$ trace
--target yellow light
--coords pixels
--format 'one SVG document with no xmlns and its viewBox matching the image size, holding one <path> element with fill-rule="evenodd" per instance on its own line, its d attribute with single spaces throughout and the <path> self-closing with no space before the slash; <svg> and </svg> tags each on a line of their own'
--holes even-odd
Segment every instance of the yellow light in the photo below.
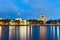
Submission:
<svg viewBox="0 0 60 40">
<path fill-rule="evenodd" d="M 0 26 L 0 39 L 2 36 L 2 26 Z"/>
<path fill-rule="evenodd" d="M 28 27 L 24 26 L 20 26 L 20 37 L 21 39 L 19 40 L 26 40 L 26 28 Z"/>
</svg>

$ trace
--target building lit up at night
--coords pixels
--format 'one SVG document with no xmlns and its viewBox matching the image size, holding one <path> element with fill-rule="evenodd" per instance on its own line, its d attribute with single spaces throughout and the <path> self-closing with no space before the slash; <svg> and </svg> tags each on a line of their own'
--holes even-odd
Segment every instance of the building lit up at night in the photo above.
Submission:
<svg viewBox="0 0 60 40">
<path fill-rule="evenodd" d="M 14 20 L 4 18 L 0 18 L 0 40 L 60 40 L 60 24 L 58 22 L 51 20 L 47 20 L 44 15 L 45 14 L 41 14 L 39 20 L 24 20 L 20 18 L 12 19 Z"/>
</svg>

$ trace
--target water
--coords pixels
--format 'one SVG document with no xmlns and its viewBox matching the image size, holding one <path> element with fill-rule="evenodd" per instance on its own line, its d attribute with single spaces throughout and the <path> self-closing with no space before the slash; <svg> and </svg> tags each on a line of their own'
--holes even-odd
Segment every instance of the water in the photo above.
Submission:
<svg viewBox="0 0 60 40">
<path fill-rule="evenodd" d="M 49 26 L 0 26 L 0 40 L 60 40 L 60 26 L 53 26 L 47 25 Z"/>
</svg>

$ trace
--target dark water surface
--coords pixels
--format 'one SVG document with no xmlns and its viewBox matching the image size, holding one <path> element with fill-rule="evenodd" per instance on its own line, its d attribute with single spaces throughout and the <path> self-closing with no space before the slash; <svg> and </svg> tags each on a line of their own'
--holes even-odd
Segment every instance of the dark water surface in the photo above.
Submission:
<svg viewBox="0 0 60 40">
<path fill-rule="evenodd" d="M 47 25 L 49 26 L 0 26 L 0 40 L 60 40 L 60 26 L 53 26 Z"/>
</svg>

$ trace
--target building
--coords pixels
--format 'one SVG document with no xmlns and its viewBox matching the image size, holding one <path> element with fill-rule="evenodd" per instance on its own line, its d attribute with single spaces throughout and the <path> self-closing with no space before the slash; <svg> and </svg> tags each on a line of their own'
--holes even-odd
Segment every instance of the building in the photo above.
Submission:
<svg viewBox="0 0 60 40">
<path fill-rule="evenodd" d="M 45 14 L 41 14 L 40 18 L 38 19 L 41 20 L 45 23 L 43 24 L 45 24 L 47 20 L 44 15 Z"/>
</svg>

